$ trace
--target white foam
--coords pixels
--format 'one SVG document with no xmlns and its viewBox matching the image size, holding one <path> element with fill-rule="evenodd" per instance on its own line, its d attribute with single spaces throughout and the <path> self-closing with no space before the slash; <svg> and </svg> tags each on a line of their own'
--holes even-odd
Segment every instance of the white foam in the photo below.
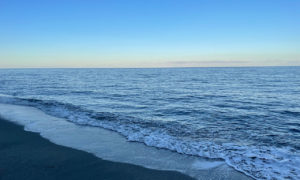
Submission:
<svg viewBox="0 0 300 180">
<path fill-rule="evenodd" d="M 228 165 L 241 172 L 256 179 L 300 179 L 300 156 L 299 151 L 288 147 L 283 148 L 268 146 L 255 146 L 239 145 L 231 143 L 224 143 L 220 144 L 210 141 L 182 139 L 179 137 L 168 134 L 168 128 L 177 128 L 168 123 L 168 127 L 159 128 L 160 124 L 148 127 L 148 124 L 153 122 L 146 122 L 134 119 L 110 118 L 111 114 L 106 114 L 98 116 L 94 113 L 70 104 L 65 104 L 54 101 L 43 101 L 35 99 L 21 99 L 8 96 L 4 97 L 0 95 L 0 99 L 2 103 L 11 103 L 19 105 L 32 106 L 37 108 L 53 116 L 64 118 L 69 121 L 78 125 L 86 125 L 94 127 L 99 127 L 111 130 L 117 132 L 128 140 L 134 142 L 138 142 L 143 143 L 148 146 L 166 149 L 183 154 L 202 157 L 224 159 L 227 164 Z"/>
<path fill-rule="evenodd" d="M 92 153 L 103 159 L 134 164 L 154 169 L 165 170 L 175 170 L 189 175 L 198 179 L 206 179 L 209 177 L 212 179 L 249 179 L 244 174 L 239 173 L 228 166 L 222 160 L 210 160 L 198 157 L 175 153 L 170 151 L 146 146 L 141 143 L 129 142 L 122 136 L 114 132 L 97 127 L 84 126 L 80 126 L 61 118 L 57 118 L 46 114 L 38 109 L 32 107 L 4 104 L 0 104 L 0 116 L 8 120 L 24 126 L 25 130 L 40 133 L 41 136 L 48 139 L 54 143 L 65 146 L 70 147 Z"/>
</svg>

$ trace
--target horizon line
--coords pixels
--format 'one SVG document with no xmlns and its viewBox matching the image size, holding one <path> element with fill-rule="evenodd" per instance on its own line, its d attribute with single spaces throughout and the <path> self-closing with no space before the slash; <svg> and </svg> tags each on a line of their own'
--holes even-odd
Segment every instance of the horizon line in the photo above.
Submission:
<svg viewBox="0 0 300 180">
<path fill-rule="evenodd" d="M 300 65 L 258 65 L 254 66 L 186 66 L 178 67 L 174 66 L 166 67 L 128 67 L 0 67 L 0 69 L 170 69 L 189 68 L 254 68 L 275 67 L 300 67 Z"/>
</svg>

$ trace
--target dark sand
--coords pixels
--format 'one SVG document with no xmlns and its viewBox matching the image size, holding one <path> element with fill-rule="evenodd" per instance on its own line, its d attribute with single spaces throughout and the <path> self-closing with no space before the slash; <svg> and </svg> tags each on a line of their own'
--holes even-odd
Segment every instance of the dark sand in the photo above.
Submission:
<svg viewBox="0 0 300 180">
<path fill-rule="evenodd" d="M 61 179 L 65 180 L 70 179 L 74 180 L 78 179 L 83 180 L 91 179 L 112 180 L 133 180 L 137 179 L 144 180 L 164 180 L 168 179 L 173 180 L 187 180 L 192 178 L 177 172 L 152 170 L 138 166 L 122 163 L 116 163 L 100 159 L 89 153 L 57 145 L 39 136 L 39 134 L 30 132 L 24 131 L 22 127 L 1 119 L 0 120 L 0 179 L 3 180 L 48 180 Z"/>
</svg>

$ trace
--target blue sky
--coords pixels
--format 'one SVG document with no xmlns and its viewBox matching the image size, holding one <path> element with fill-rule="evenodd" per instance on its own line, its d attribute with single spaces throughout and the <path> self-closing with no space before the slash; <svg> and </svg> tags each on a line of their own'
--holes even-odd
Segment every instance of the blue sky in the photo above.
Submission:
<svg viewBox="0 0 300 180">
<path fill-rule="evenodd" d="M 0 67 L 180 67 L 209 66 L 253 66 L 276 65 L 300 65 L 300 0 L 294 0 L 167 0 L 126 0 L 25 0 L 0 0 Z"/>
</svg>

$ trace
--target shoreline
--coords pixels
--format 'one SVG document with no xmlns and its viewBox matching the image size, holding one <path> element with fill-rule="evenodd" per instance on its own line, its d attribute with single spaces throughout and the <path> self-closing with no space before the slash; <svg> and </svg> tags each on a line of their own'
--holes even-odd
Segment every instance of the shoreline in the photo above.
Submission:
<svg viewBox="0 0 300 180">
<path fill-rule="evenodd" d="M 100 159 L 92 154 L 79 150 L 57 145 L 42 137 L 37 133 L 25 131 L 23 127 L 14 123 L 7 121 L 0 117 L 0 180 L 15 179 L 41 179 L 45 180 L 50 179 L 108 179 L 112 180 L 123 179 L 128 179 L 132 180 L 137 179 L 167 179 L 188 180 L 193 178 L 175 171 L 164 171 L 148 169 L 140 166 L 130 164 L 114 162 Z"/>
</svg>

